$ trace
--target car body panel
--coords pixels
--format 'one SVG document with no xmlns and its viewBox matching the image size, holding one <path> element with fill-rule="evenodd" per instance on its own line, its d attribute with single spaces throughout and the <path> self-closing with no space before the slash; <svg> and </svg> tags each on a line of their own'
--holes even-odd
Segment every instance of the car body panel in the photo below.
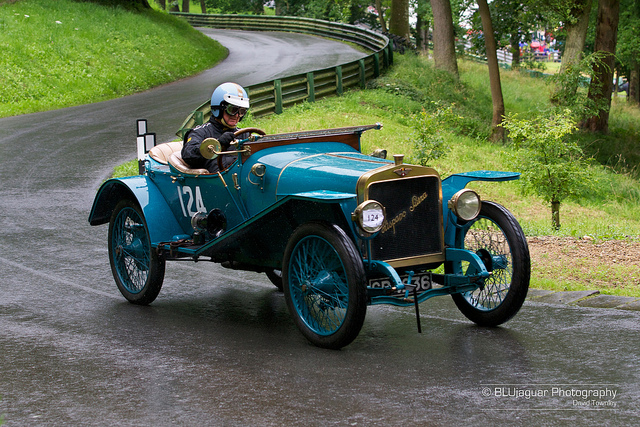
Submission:
<svg viewBox="0 0 640 427">
<path fill-rule="evenodd" d="M 95 198 L 89 217 L 90 225 L 97 225 L 107 223 L 111 216 L 112 211 L 120 200 L 125 199 L 135 200 L 140 206 L 147 221 L 150 239 L 153 244 L 186 238 L 188 233 L 178 222 L 162 194 L 154 182 L 147 176 L 134 176 L 130 177 L 107 180 L 99 189 Z M 150 220 L 156 218 L 162 218 L 162 221 Z"/>
</svg>

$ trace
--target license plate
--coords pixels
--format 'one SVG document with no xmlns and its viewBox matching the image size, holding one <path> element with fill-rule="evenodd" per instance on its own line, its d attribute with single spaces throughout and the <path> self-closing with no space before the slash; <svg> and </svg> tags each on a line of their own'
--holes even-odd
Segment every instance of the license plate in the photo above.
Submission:
<svg viewBox="0 0 640 427">
<path fill-rule="evenodd" d="M 413 274 L 411 281 L 413 285 L 417 286 L 417 292 L 419 293 L 431 289 L 433 285 L 431 279 L 431 274 L 428 272 L 424 273 Z M 382 278 L 369 279 L 369 287 L 373 289 L 379 289 L 390 288 L 396 285 L 387 276 Z M 393 296 L 404 296 L 407 289 L 393 291 L 390 295 Z M 399 275 L 403 283 L 407 284 L 408 275 Z M 408 289 L 412 292 L 411 288 Z"/>
</svg>

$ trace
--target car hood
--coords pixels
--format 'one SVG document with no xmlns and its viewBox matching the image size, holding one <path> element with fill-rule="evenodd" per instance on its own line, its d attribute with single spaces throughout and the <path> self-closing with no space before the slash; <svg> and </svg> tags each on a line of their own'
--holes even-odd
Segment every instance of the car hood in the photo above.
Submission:
<svg viewBox="0 0 640 427">
<path fill-rule="evenodd" d="M 344 144 L 327 142 L 328 143 L 297 144 L 285 147 L 276 147 L 262 150 L 250 159 L 252 164 L 261 163 L 266 166 L 267 177 L 270 182 L 270 186 L 277 199 L 295 194 L 321 190 L 356 194 L 356 185 L 359 178 L 365 173 L 387 165 L 392 162 L 386 160 L 364 155 L 352 148 Z"/>
</svg>

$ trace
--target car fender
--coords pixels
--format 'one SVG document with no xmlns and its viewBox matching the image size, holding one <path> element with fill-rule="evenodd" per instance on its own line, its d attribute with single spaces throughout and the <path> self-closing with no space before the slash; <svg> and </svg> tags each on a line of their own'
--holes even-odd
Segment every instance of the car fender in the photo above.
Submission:
<svg viewBox="0 0 640 427">
<path fill-rule="evenodd" d="M 161 194 L 155 183 L 146 176 L 135 176 L 131 177 L 110 179 L 101 186 L 96 195 L 88 220 L 91 225 L 97 225 L 108 223 L 114 209 L 120 200 L 127 199 L 136 201 L 142 210 L 145 218 L 153 218 L 157 220 L 147 222 L 150 239 L 153 245 L 161 242 L 175 240 L 176 237 L 188 237 L 176 220 L 170 208 Z"/>
<path fill-rule="evenodd" d="M 516 180 L 520 178 L 520 173 L 516 172 L 490 171 L 488 170 L 481 170 L 477 171 L 454 174 L 442 180 L 443 206 L 446 206 L 446 202 L 458 191 L 466 187 L 469 182 L 476 181 L 491 181 L 495 182 Z"/>
<path fill-rule="evenodd" d="M 445 226 L 445 243 L 450 246 L 454 246 L 455 232 L 455 216 L 450 211 L 448 207 L 448 201 L 453 197 L 456 192 L 465 188 L 471 181 L 484 181 L 495 182 L 510 181 L 519 179 L 521 174 L 517 172 L 494 171 L 486 170 L 475 171 L 455 174 L 451 175 L 442 181 L 442 189 L 443 201 L 442 205 L 443 213 L 443 218 L 446 224 L 448 223 L 454 226 Z"/>
</svg>

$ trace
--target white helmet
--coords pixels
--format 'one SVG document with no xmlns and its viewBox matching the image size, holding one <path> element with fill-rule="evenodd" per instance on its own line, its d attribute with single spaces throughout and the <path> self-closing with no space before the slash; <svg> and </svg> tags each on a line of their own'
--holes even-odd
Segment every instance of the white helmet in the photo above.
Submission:
<svg viewBox="0 0 640 427">
<path fill-rule="evenodd" d="M 241 86 L 235 83 L 227 82 L 218 86 L 213 92 L 211 98 L 211 110 L 213 117 L 217 118 L 221 117 L 223 111 L 229 106 L 233 106 L 237 107 L 232 115 L 239 112 L 241 120 L 250 106 L 250 99 L 245 89 Z"/>
</svg>

